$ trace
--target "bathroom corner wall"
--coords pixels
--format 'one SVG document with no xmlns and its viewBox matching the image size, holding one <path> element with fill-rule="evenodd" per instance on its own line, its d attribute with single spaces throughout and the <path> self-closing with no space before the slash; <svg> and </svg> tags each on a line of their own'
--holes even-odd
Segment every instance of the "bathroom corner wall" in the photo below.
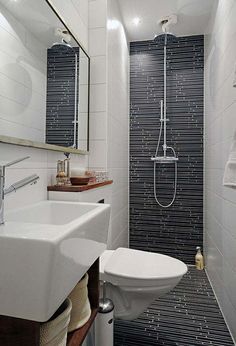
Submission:
<svg viewBox="0 0 236 346">
<path fill-rule="evenodd" d="M 108 51 L 107 55 L 108 63 L 108 135 L 107 139 L 108 151 L 108 160 L 107 165 L 109 173 L 114 181 L 112 188 L 112 197 L 111 240 L 112 248 L 116 248 L 120 246 L 128 246 L 128 209 L 129 211 L 128 200 L 129 193 L 128 184 L 128 163 L 129 153 L 128 149 L 129 115 L 129 53 L 125 30 L 123 26 L 119 8 L 116 0 L 108 0 L 108 16 L 107 20 L 108 40 Z"/>
<path fill-rule="evenodd" d="M 129 88 L 128 77 L 129 55 L 127 41 L 117 0 L 89 0 L 89 51 L 91 58 L 91 101 L 90 105 L 91 109 L 90 134 L 90 146 L 89 167 L 92 169 L 107 169 L 110 177 L 114 180 L 111 190 L 111 199 L 112 211 L 110 227 L 110 235 L 108 247 L 115 248 L 128 245 L 128 116 Z"/>
<path fill-rule="evenodd" d="M 236 52 L 235 38 L 236 30 L 236 2 L 233 0 L 218 0 L 216 4 L 215 10 L 212 14 L 211 22 L 209 26 L 208 34 L 205 39 L 205 221 L 204 244 L 207 272 L 226 320 L 235 340 L 236 340 L 236 239 L 236 189 L 228 188 L 223 186 L 223 177 L 225 165 L 228 157 L 234 133 L 236 130 L 236 88 L 233 88 L 233 82 L 235 74 Z"/>
<path fill-rule="evenodd" d="M 8 185 L 31 174 L 36 173 L 40 176 L 39 182 L 33 186 L 28 186 L 17 191 L 17 193 L 6 196 L 5 203 L 6 210 L 13 208 L 20 207 L 32 203 L 47 199 L 47 185 L 52 183 L 52 177 L 55 176 L 56 170 L 56 160 L 65 158 L 63 154 L 55 152 L 18 146 L 0 143 L 0 162 L 7 162 L 22 157 L 30 155 L 31 158 L 23 162 L 9 168 L 7 168 L 6 183 Z M 73 32 L 78 38 L 82 45 L 86 48 L 88 47 L 88 7 L 87 0 L 83 0 L 79 1 L 75 0 L 69 0 L 65 2 L 64 0 L 50 0 L 60 14 L 70 26 Z M 82 167 L 88 167 L 88 160 L 87 156 L 77 155 L 72 155 L 72 162 L 76 165 Z M 31 79 L 35 78 L 35 71 L 32 75 L 29 73 Z M 20 45 L 21 40 L 18 40 L 18 45 Z M 29 71 L 31 71 L 30 66 L 29 67 Z"/>
<path fill-rule="evenodd" d="M 107 0 L 89 0 L 89 54 L 91 59 L 90 100 L 90 127 L 89 136 L 90 140 L 89 144 L 90 146 L 89 165 L 90 169 L 107 169 L 107 88 L 108 90 L 107 81 L 107 32 L 106 28 L 107 16 Z"/>
</svg>

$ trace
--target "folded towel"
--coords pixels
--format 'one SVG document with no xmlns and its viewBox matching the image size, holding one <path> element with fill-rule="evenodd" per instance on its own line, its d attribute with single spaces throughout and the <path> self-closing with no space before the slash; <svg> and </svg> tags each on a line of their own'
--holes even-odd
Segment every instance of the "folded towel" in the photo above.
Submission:
<svg viewBox="0 0 236 346">
<path fill-rule="evenodd" d="M 236 160 L 230 160 L 228 161 L 227 161 L 224 174 L 223 181 L 223 185 L 225 186 L 232 187 L 236 187 Z"/>
<path fill-rule="evenodd" d="M 235 65 L 235 70 L 234 74 L 233 87 L 236 87 L 236 63 Z"/>
<path fill-rule="evenodd" d="M 224 174 L 223 181 L 223 185 L 225 186 L 232 187 L 236 187 L 236 131 L 235 131 L 233 139 L 233 143 L 232 143 L 228 160 L 226 164 Z"/>
</svg>

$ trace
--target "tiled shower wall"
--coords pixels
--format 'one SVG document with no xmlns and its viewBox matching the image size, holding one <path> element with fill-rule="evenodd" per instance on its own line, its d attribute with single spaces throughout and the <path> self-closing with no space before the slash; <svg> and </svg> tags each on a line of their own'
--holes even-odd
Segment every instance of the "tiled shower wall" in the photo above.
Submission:
<svg viewBox="0 0 236 346">
<path fill-rule="evenodd" d="M 154 198 L 153 189 L 153 163 L 150 158 L 155 154 L 160 125 L 160 101 L 163 97 L 163 43 L 152 41 L 133 42 L 130 47 L 131 55 L 131 78 L 130 82 L 131 98 L 130 123 L 130 246 L 137 249 L 156 252 L 174 256 L 188 263 L 193 263 L 195 254 L 195 246 L 202 245 L 203 237 L 203 111 L 204 71 L 204 36 L 190 36 L 176 39 L 169 44 L 167 50 L 167 116 L 169 120 L 167 124 L 167 144 L 175 148 L 178 158 L 178 179 L 176 200 L 170 208 L 165 209 L 158 206 Z M 174 164 L 164 165 L 158 164 L 157 169 L 157 191 L 160 201 L 166 204 L 172 199 L 174 185 Z"/>
<path fill-rule="evenodd" d="M 79 105 L 79 79 L 78 79 L 80 64 L 79 65 L 80 56 L 79 58 L 80 51 L 80 47 L 73 47 L 73 50 L 64 46 L 57 46 L 47 50 L 47 77 L 46 128 L 46 143 L 59 145 L 67 147 L 73 146 L 74 144 L 78 145 L 78 143 L 74 143 L 74 128 L 75 106 L 75 83 L 77 77 L 77 94 L 76 92 L 77 105 Z M 76 130 L 76 134 L 75 138 L 77 139 L 78 135 Z M 78 108 L 76 114 L 78 115 L 79 111 Z M 76 64 L 77 66 L 77 76 L 76 73 Z"/>
</svg>

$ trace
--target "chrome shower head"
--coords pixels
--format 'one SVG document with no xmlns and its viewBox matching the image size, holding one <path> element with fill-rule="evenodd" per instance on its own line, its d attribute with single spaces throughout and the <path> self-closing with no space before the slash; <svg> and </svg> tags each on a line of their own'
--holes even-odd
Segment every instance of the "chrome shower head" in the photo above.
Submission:
<svg viewBox="0 0 236 346">
<path fill-rule="evenodd" d="M 172 43 L 174 40 L 175 42 L 176 37 L 175 35 L 169 32 L 164 32 L 166 33 L 160 33 L 155 36 L 154 41 L 160 44 L 162 44 L 166 45 Z"/>
<path fill-rule="evenodd" d="M 56 42 L 52 44 L 51 48 L 55 48 L 64 47 L 71 49 L 73 49 L 73 47 L 69 44 L 63 39 L 62 38 L 61 42 Z"/>
<path fill-rule="evenodd" d="M 52 44 L 51 48 L 53 48 L 58 47 L 56 48 L 65 47 L 70 49 L 74 49 L 73 48 L 69 43 L 71 40 L 71 35 L 68 31 L 67 29 L 61 28 L 56 28 L 54 32 L 54 34 L 55 36 L 60 38 L 60 42 L 56 42 Z"/>
<path fill-rule="evenodd" d="M 154 40 L 158 43 L 161 43 L 165 45 L 165 46 L 169 43 L 173 42 L 176 38 L 176 36 L 169 31 L 169 26 L 177 23 L 177 16 L 175 15 L 171 15 L 161 19 L 163 20 L 161 20 L 159 23 L 160 26 L 161 24 L 162 32 L 156 35 L 155 36 Z"/>
</svg>

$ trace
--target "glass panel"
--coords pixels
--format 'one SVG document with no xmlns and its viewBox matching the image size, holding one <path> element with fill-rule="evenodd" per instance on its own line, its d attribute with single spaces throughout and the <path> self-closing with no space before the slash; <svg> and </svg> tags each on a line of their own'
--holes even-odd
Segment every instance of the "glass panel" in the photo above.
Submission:
<svg viewBox="0 0 236 346">
<path fill-rule="evenodd" d="M 63 23 L 54 12 L 45 0 L 20 0 L 16 1 L 0 0 L 0 33 L 1 37 L 0 60 L 0 136 L 11 137 L 34 142 L 51 144 L 71 148 L 77 148 L 83 150 L 88 150 L 88 124 L 89 74 L 89 58 Z"/>
</svg>

